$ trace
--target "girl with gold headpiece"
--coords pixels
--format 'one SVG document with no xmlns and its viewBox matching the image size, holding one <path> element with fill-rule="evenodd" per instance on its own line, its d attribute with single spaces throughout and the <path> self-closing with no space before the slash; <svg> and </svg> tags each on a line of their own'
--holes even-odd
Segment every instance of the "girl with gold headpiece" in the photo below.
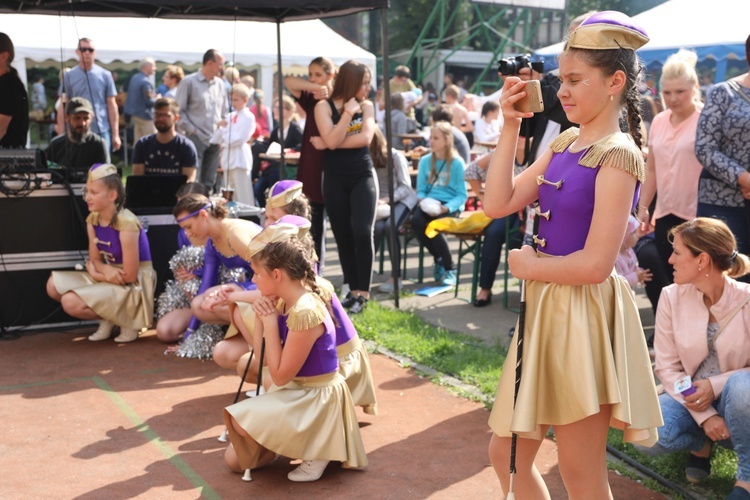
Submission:
<svg viewBox="0 0 750 500">
<path fill-rule="evenodd" d="M 329 461 L 341 461 L 346 468 L 366 467 L 367 461 L 350 392 L 338 369 L 334 323 L 317 282 L 313 263 L 306 244 L 299 241 L 299 225 L 281 222 L 269 226 L 251 241 L 246 250 L 254 270 L 253 280 L 263 296 L 255 302 L 255 350 L 260 353 L 261 339 L 265 338 L 265 359 L 274 384 L 267 393 L 225 408 L 224 416 L 231 442 L 225 454 L 226 463 L 236 472 L 257 468 L 271 462 L 277 454 L 302 459 L 302 464 L 287 476 L 293 482 L 315 481 L 321 477 Z"/>
<path fill-rule="evenodd" d="M 514 103 L 524 96 L 526 83 L 515 77 L 505 78 L 501 101 L 505 123 L 486 179 L 485 212 L 492 217 L 504 217 L 538 200 L 539 233 L 533 237 L 538 249 L 527 246 L 510 252 L 509 263 L 513 275 L 526 281 L 526 307 L 521 376 L 514 408 L 514 372 L 517 338 L 512 341 L 489 423 L 494 433 L 490 443 L 490 457 L 504 491 L 508 492 L 511 434 L 517 434 L 515 490 L 519 498 L 549 498 L 549 494 L 533 460 L 549 427 L 553 425 L 559 450 L 560 470 L 570 498 L 611 498 L 606 465 L 606 446 L 609 426 L 624 430 L 623 440 L 651 445 L 657 440 L 656 430 L 662 423 L 650 360 L 634 296 L 625 279 L 614 272 L 614 264 L 644 176 L 637 83 L 642 69 L 634 51 L 649 41 L 645 32 L 623 13 L 608 11 L 589 16 L 570 36 L 559 61 L 561 86 L 557 94 L 569 120 L 580 125 L 561 134 L 525 172 L 513 177 L 515 147 L 522 119 L 534 115 L 514 110 Z M 630 135 L 620 132 L 619 117 L 623 106 L 627 111 Z"/>
<path fill-rule="evenodd" d="M 221 265 L 231 269 L 244 268 L 247 278 L 251 277 L 252 273 L 249 262 L 241 257 L 235 249 L 242 248 L 239 244 L 242 238 L 249 238 L 259 233 L 261 228 L 256 224 L 248 220 L 226 218 L 227 211 L 223 206 L 215 204 L 203 195 L 189 194 L 180 200 L 172 211 L 181 228 L 185 230 L 188 237 L 197 238 L 208 238 L 204 255 L 204 268 L 200 287 L 197 296 L 192 300 L 191 309 L 194 316 L 189 325 L 185 338 L 195 332 L 202 322 L 225 325 L 230 324 L 230 304 L 240 300 L 251 302 L 260 295 L 250 281 L 242 281 L 218 285 Z M 232 330 L 226 334 L 233 341 L 221 341 L 214 348 L 212 356 L 216 363 L 225 368 L 241 371 L 237 364 L 240 357 L 249 349 L 241 337 L 231 337 Z"/>
<path fill-rule="evenodd" d="M 60 302 L 66 313 L 76 318 L 87 320 L 101 320 L 96 332 L 88 337 L 91 341 L 107 340 L 116 326 L 120 326 L 120 334 L 115 338 L 115 342 L 131 342 L 137 339 L 139 332 L 151 325 L 153 318 L 153 309 L 156 274 L 152 267 L 150 249 L 145 232 L 136 216 L 123 207 L 125 199 L 124 188 L 115 166 L 111 164 L 96 164 L 90 169 L 84 195 L 90 214 L 86 219 L 89 244 L 89 259 L 85 264 L 86 271 L 53 271 L 47 283 L 47 291 L 50 297 Z"/>
<path fill-rule="evenodd" d="M 316 279 L 327 304 L 331 307 L 335 325 L 335 334 L 340 373 L 344 377 L 351 392 L 355 406 L 361 406 L 366 414 L 377 414 L 377 403 L 367 350 L 359 337 L 356 329 L 336 294 L 332 284 L 318 275 Z M 317 269 L 317 257 L 310 232 L 311 224 L 309 218 L 310 210 L 305 196 L 302 192 L 302 183 L 294 180 L 284 180 L 276 183 L 271 189 L 271 193 L 266 210 L 266 227 L 277 222 L 291 223 L 297 225 L 299 229 L 298 237 L 306 248 L 309 256 Z M 252 305 L 238 302 L 237 307 L 232 309 L 232 323 L 242 334 L 250 345 L 252 343 L 254 316 Z M 259 361 L 256 355 L 251 363 L 245 381 L 253 382 L 257 380 Z M 239 360 L 238 367 L 247 367 L 249 351 Z"/>
</svg>

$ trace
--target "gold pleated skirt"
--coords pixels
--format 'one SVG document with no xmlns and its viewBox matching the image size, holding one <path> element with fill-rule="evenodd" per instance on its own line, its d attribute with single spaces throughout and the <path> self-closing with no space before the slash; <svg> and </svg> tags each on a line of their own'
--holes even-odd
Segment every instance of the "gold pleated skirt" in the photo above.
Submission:
<svg viewBox="0 0 750 500">
<path fill-rule="evenodd" d="M 365 467 L 368 463 L 357 420 L 351 395 L 343 378 L 338 372 L 312 377 L 298 377 L 282 387 L 272 386 L 269 392 L 225 408 L 224 420 L 242 469 L 255 468 L 264 448 L 281 455 L 295 459 L 341 461 L 345 468 Z M 248 437 L 240 436 L 231 424 L 232 417 L 248 433 Z"/>
<path fill-rule="evenodd" d="M 86 271 L 53 271 L 52 276 L 56 290 L 61 294 L 69 292 L 74 292 L 99 316 L 103 319 L 111 322 L 118 326 L 138 330 L 148 328 L 153 323 L 154 305 L 154 297 L 156 282 L 156 273 L 150 261 L 139 263 L 138 279 L 136 283 L 127 285 L 116 285 L 111 283 L 95 281 Z"/>
<path fill-rule="evenodd" d="M 658 440 L 656 428 L 663 425 L 649 354 L 633 292 L 624 278 L 613 272 L 602 284 L 574 286 L 532 281 L 526 282 L 526 310 L 521 382 L 515 411 L 513 405 L 518 327 L 512 341 L 502 373 L 489 425 L 498 436 L 509 437 L 513 432 L 524 438 L 542 440 L 549 426 L 569 424 L 598 413 L 601 405 L 612 405 L 611 427 L 624 430 L 624 441 L 650 446 Z"/>
<path fill-rule="evenodd" d="M 377 404 L 368 354 L 364 345 L 359 337 L 355 337 L 344 344 L 337 347 L 339 366 L 339 373 L 343 376 L 350 391 L 355 406 L 361 406 L 366 414 L 377 415 Z"/>
</svg>

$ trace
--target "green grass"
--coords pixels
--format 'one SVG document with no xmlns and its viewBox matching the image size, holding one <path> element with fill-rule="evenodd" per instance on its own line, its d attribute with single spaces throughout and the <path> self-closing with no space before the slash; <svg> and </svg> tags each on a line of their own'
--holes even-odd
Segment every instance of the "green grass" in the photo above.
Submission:
<svg viewBox="0 0 750 500">
<path fill-rule="evenodd" d="M 483 396 L 480 400 L 487 406 L 491 407 L 507 352 L 501 345 L 489 346 L 470 336 L 431 325 L 412 312 L 391 309 L 372 300 L 363 313 L 352 317 L 360 336 L 400 355 L 406 356 L 415 362 L 454 377 L 477 388 Z M 716 448 L 712 461 L 712 474 L 700 486 L 692 486 L 685 480 L 684 471 L 688 452 L 670 454 L 653 457 L 642 454 L 631 445 L 622 442 L 622 432 L 611 429 L 609 435 L 609 444 L 671 481 L 705 498 L 722 499 L 733 488 L 737 466 L 737 458 L 734 452 L 721 448 Z M 643 482 L 649 488 L 666 493 L 655 481 L 647 480 Z M 622 466 L 613 463 L 610 468 L 632 477 L 632 473 Z M 463 394 L 477 400 L 475 395 Z"/>
<path fill-rule="evenodd" d="M 414 314 L 406 311 L 392 310 L 372 301 L 363 313 L 352 316 L 361 338 L 373 341 L 389 350 L 408 357 L 416 362 L 457 378 L 476 387 L 491 401 L 496 391 L 506 353 L 502 347 L 485 345 L 472 337 L 430 325 Z"/>
</svg>

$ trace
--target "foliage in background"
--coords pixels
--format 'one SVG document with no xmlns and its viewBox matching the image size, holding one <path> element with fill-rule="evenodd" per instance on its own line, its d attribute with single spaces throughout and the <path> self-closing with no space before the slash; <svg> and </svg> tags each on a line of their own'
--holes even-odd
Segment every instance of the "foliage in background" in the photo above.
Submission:
<svg viewBox="0 0 750 500">
<path fill-rule="evenodd" d="M 390 51 L 393 53 L 411 50 L 435 5 L 435 0 L 391 0 L 387 15 L 388 21 Z M 347 38 L 358 43 L 377 55 L 382 56 L 380 37 L 380 13 L 376 11 L 352 15 L 350 20 L 344 18 L 324 20 L 327 24 Z M 635 15 L 658 5 L 667 0 L 567 0 L 566 16 L 568 21 L 581 14 L 594 10 L 618 10 L 630 15 Z M 448 33 L 453 36 L 466 30 L 478 21 L 470 0 L 447 0 L 447 15 L 456 11 L 455 21 L 448 27 Z M 478 7 L 485 20 L 505 7 L 499 5 L 477 3 Z M 478 37 L 470 46 L 477 50 L 491 50 L 486 41 Z M 508 15 L 493 28 L 500 30 L 509 26 L 512 16 Z M 371 35 L 358 36 L 357 26 L 367 25 Z M 443 42 L 443 48 L 452 48 L 461 38 L 457 37 Z M 435 38 L 438 34 L 438 26 L 433 26 L 426 36 Z"/>
</svg>

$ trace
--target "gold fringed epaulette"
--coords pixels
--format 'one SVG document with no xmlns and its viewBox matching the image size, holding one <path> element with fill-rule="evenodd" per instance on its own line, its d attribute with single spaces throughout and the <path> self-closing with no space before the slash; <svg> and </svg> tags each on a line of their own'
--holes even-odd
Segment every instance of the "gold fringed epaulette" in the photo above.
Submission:
<svg viewBox="0 0 750 500">
<path fill-rule="evenodd" d="M 321 297 L 325 303 L 330 303 L 333 295 L 335 294 L 335 290 L 331 282 L 324 278 L 316 275 L 316 282 L 319 288 L 321 293 Z"/>
<path fill-rule="evenodd" d="M 632 175 L 642 183 L 645 179 L 645 167 L 642 154 L 629 135 L 622 133 L 617 133 L 612 135 L 604 141 L 593 145 L 585 152 L 579 161 L 580 165 L 591 168 L 595 168 L 599 166 L 613 167 L 624 171 Z"/>
<path fill-rule="evenodd" d="M 94 225 L 98 225 L 99 219 L 99 212 L 94 211 L 89 214 L 86 219 L 86 223 L 88 223 Z"/>
<path fill-rule="evenodd" d="M 629 134 L 622 133 L 616 133 L 589 147 L 579 160 L 579 165 L 591 168 L 602 166 L 614 167 L 629 173 L 643 183 L 645 179 L 645 166 L 642 155 Z M 558 136 L 549 146 L 554 153 L 561 153 L 567 150 L 579 136 L 579 128 L 569 128 Z"/>
<path fill-rule="evenodd" d="M 300 297 L 290 311 L 287 320 L 287 326 L 290 331 L 302 331 L 311 329 L 324 322 L 327 314 L 327 310 L 321 299 L 311 292 L 309 292 Z"/>
<path fill-rule="evenodd" d="M 113 228 L 119 231 L 130 231 L 139 232 L 141 228 L 141 224 L 139 220 L 136 215 L 129 210 L 123 209 L 117 213 L 116 223 L 113 226 Z"/>
<path fill-rule="evenodd" d="M 550 147 L 554 153 L 561 153 L 565 151 L 578 137 L 579 133 L 579 129 L 575 127 L 571 127 L 562 133 L 550 143 Z"/>
</svg>

